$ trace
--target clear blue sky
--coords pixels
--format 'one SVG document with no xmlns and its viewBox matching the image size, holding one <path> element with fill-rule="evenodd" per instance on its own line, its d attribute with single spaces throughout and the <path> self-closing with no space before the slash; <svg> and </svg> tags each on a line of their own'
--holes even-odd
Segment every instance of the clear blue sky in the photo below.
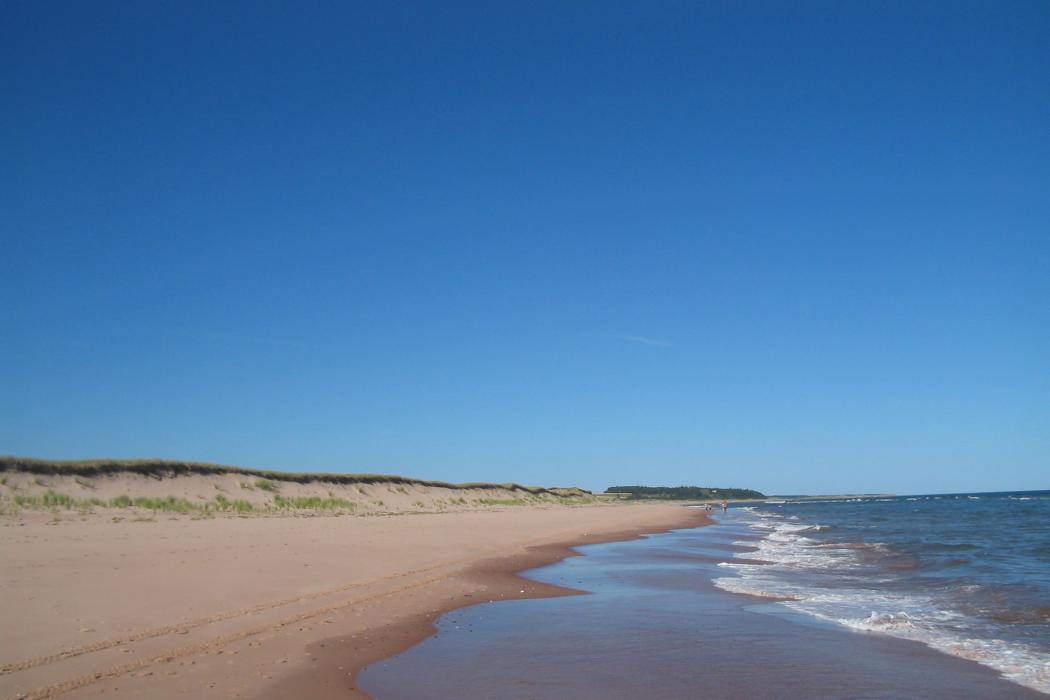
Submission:
<svg viewBox="0 0 1050 700">
<path fill-rule="evenodd" d="M 157 456 L 291 470 L 378 471 L 457 481 L 490 480 L 603 488 L 622 483 L 742 486 L 773 492 L 887 491 L 912 492 L 1050 488 L 1050 3 L 1032 2 L 301 3 L 7 2 L 0 7 L 0 324 L 0 453 L 56 458 Z"/>
</svg>

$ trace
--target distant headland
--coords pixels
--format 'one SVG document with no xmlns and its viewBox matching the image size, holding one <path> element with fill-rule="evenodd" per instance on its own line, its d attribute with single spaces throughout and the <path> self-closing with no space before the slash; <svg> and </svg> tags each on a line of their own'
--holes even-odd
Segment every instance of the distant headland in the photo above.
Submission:
<svg viewBox="0 0 1050 700">
<path fill-rule="evenodd" d="M 753 489 L 733 488 L 720 488 L 689 486 L 667 487 L 633 486 L 614 486 L 606 489 L 605 494 L 627 494 L 627 498 L 634 499 L 677 500 L 763 499 L 767 497 L 762 493 Z"/>
</svg>

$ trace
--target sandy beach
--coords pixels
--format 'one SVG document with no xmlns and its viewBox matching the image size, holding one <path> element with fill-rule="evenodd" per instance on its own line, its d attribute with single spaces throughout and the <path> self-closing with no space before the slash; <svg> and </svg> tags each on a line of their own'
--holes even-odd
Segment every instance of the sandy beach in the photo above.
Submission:
<svg viewBox="0 0 1050 700">
<path fill-rule="evenodd" d="M 290 697 L 367 697 L 354 687 L 354 674 L 362 667 L 427 637 L 438 614 L 476 602 L 505 598 L 544 597 L 572 591 L 519 578 L 514 573 L 571 555 L 570 545 L 616 540 L 706 522 L 702 512 L 672 504 L 572 507 L 515 507 L 496 510 L 368 517 L 224 517 L 201 520 L 164 515 L 146 522 L 93 519 L 52 523 L 43 518 L 6 521 L 0 532 L 3 638 L 0 644 L 0 698 L 86 697 Z"/>
</svg>

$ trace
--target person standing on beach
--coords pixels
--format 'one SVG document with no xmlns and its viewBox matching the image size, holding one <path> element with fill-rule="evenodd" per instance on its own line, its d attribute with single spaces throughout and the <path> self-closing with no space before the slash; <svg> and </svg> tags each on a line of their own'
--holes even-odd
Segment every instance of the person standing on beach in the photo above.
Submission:
<svg viewBox="0 0 1050 700">
<path fill-rule="evenodd" d="M 726 513 L 728 508 L 728 502 L 726 501 L 722 501 L 721 504 L 721 508 L 723 513 Z"/>
</svg>

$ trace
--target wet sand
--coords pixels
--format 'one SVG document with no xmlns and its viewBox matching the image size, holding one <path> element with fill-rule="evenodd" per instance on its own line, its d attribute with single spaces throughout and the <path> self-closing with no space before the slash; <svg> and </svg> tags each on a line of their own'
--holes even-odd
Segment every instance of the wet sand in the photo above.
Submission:
<svg viewBox="0 0 1050 700">
<path fill-rule="evenodd" d="M 431 633 L 431 623 L 440 613 L 479 601 L 570 594 L 562 587 L 519 579 L 514 572 L 546 564 L 571 554 L 570 545 L 616 540 L 704 522 L 703 513 L 676 505 L 614 505 L 589 507 L 511 508 L 499 511 L 371 517 L 170 519 L 147 522 L 8 522 L 0 530 L 0 612 L 5 622 L 0 647 L 0 697 L 228 698 L 233 697 L 365 697 L 353 685 L 356 669 L 414 644 Z"/>
<path fill-rule="evenodd" d="M 716 563 L 742 548 L 730 544 L 743 538 L 726 527 L 714 526 L 582 549 L 586 554 L 525 575 L 548 584 L 579 587 L 594 595 L 477 605 L 441 617 L 438 634 L 399 656 L 376 663 L 360 674 L 360 686 L 380 700 L 415 700 L 426 697 L 453 697 L 465 700 L 610 700 L 703 698 L 731 700 L 735 698 L 949 700 L 980 698 L 987 700 L 1045 700 L 1046 696 L 1001 678 L 994 670 L 973 662 L 939 653 L 921 644 L 874 633 L 854 632 L 792 612 L 762 599 L 728 593 L 711 585 L 711 577 L 726 575 Z"/>
</svg>

